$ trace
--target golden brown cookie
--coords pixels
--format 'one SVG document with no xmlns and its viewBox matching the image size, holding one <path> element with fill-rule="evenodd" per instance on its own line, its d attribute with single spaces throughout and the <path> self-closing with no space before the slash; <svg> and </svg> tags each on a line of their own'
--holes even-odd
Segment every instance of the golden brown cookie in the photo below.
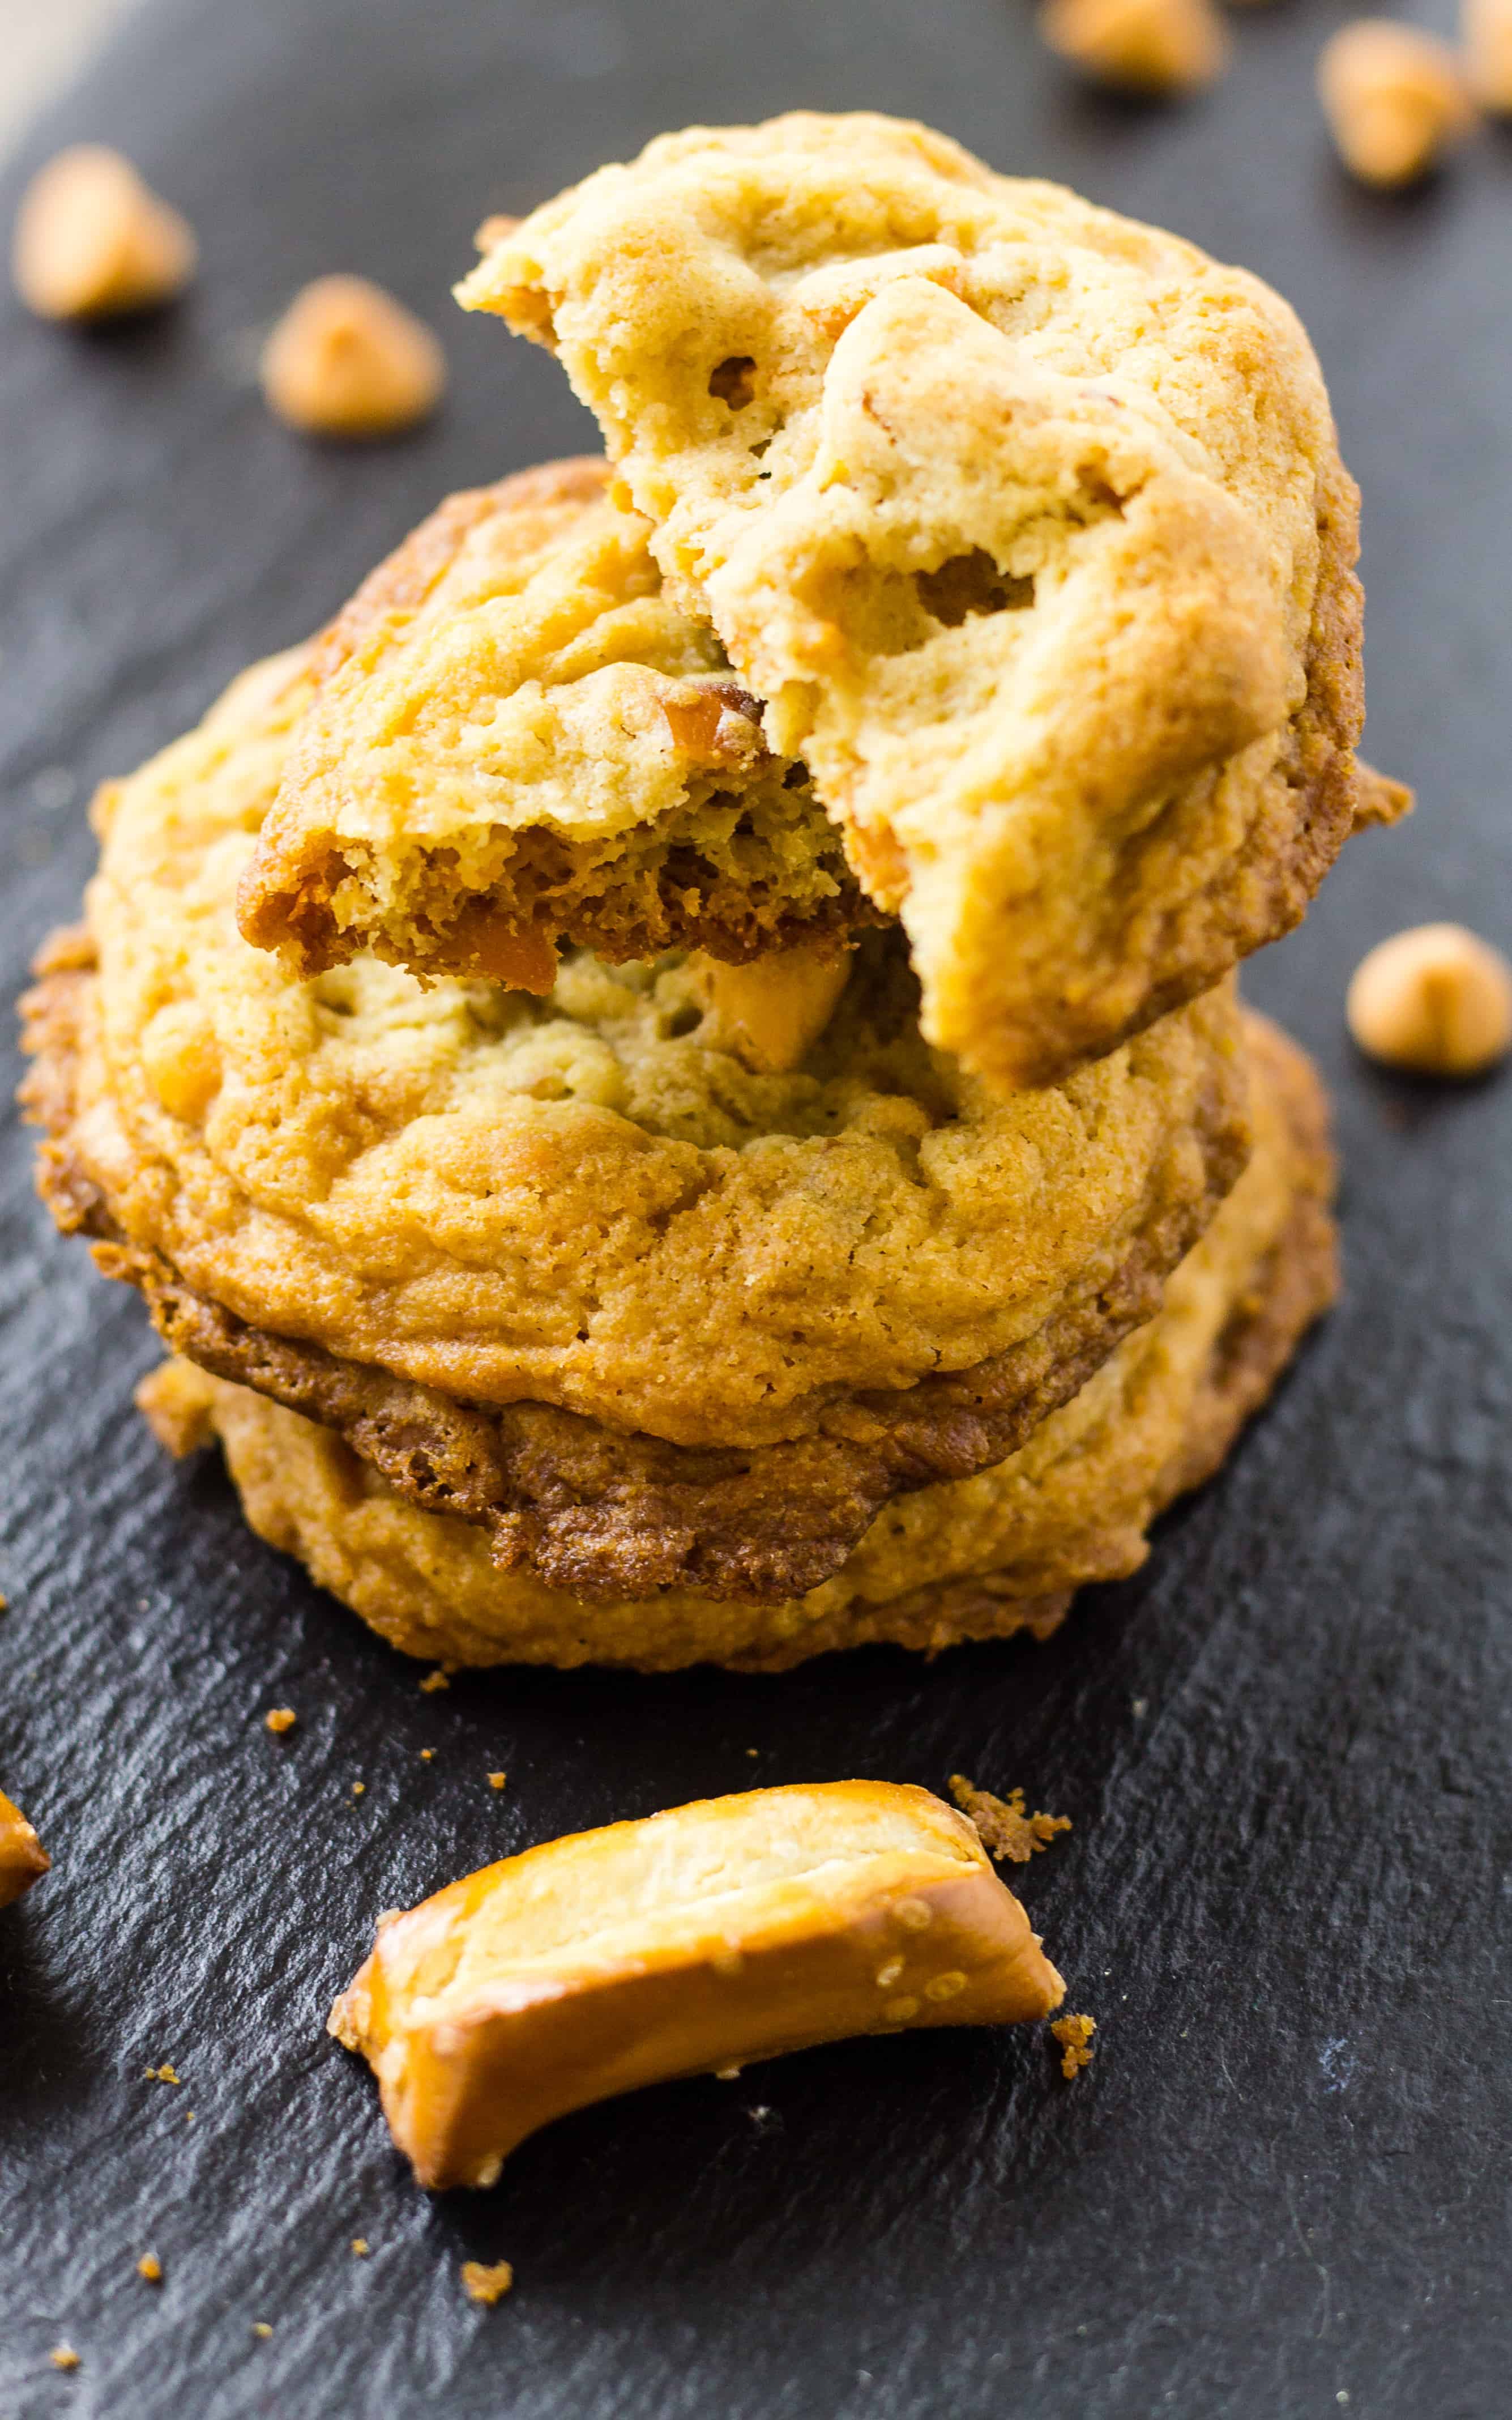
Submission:
<svg viewBox="0 0 1512 2420">
<path fill-rule="evenodd" d="M 768 744 L 807 765 L 867 892 L 907 925 L 929 1038 L 1006 1086 L 1045 1083 L 1109 1049 L 1296 923 L 1353 823 L 1362 704 L 1356 491 L 1343 468 L 1318 363 L 1293 313 L 1260 281 L 1051 185 L 1001 177 L 928 129 L 878 116 L 795 114 L 754 128 L 701 129 L 654 141 L 633 164 L 604 169 L 501 235 L 458 293 L 552 348 L 600 422 L 626 504 L 648 517 L 670 598 L 713 624 L 740 681 L 765 703 Z"/>
<path fill-rule="evenodd" d="M 648 524 L 607 500 L 608 465 L 586 459 L 548 465 L 446 502 L 370 579 L 316 648 L 315 691 L 240 889 L 241 931 L 304 975 L 368 951 L 421 973 L 477 974 L 548 992 L 563 939 L 618 963 L 682 944 L 736 962 L 877 920 L 801 767 L 766 748 L 758 703 L 736 684 L 714 632 L 670 604 L 647 546 Z"/>
<path fill-rule="evenodd" d="M 144 1382 L 142 1404 L 162 1440 L 180 1453 L 220 1436 L 249 1522 L 405 1652 L 458 1664 L 598 1662 L 661 1670 L 705 1659 L 744 1668 L 780 1669 L 820 1652 L 885 1640 L 932 1652 L 962 1639 L 1054 1629 L 1077 1585 L 1124 1575 L 1145 1559 L 1148 1525 L 1171 1497 L 1210 1475 L 1335 1290 L 1326 1105 L 1309 1063 L 1273 1027 L 1246 1018 L 1255 1084 L 1256 1146 L 1249 1167 L 1203 1238 L 1169 1280 L 1164 1307 L 1006 1462 L 968 1478 L 926 1488 L 885 1508 L 835 1575 L 799 1597 L 757 1607 L 674 1589 L 644 1601 L 580 1598 L 495 1564 L 483 1530 L 405 1501 L 336 1433 L 179 1360 Z"/>
<path fill-rule="evenodd" d="M 5 1794 L 0 1792 L 0 1909 L 12 1903 L 31 1888 L 34 1883 L 50 1869 L 51 1861 L 31 1823 Z"/>
<path fill-rule="evenodd" d="M 295 656 L 243 677 L 200 729 L 100 800 L 104 859 L 89 898 L 89 933 L 55 949 L 31 1007 L 34 1111 L 52 1130 L 43 1180 L 62 1223 L 100 1237 L 108 1266 L 143 1286 L 176 1347 L 343 1428 L 396 1481 L 492 1528 L 500 1559 L 586 1592 L 687 1585 L 786 1596 L 833 1571 L 889 1495 L 999 1461 L 1156 1306 L 1161 1284 L 1232 1184 L 1246 1148 L 1244 1082 L 1232 1000 L 1218 990 L 1058 1090 L 1001 1100 L 922 1043 L 898 936 L 863 936 L 843 997 L 796 1068 L 764 1074 L 706 1039 L 695 970 L 683 961 L 615 970 L 575 957 L 545 1003 L 481 983 L 419 984 L 369 959 L 303 982 L 239 939 L 234 895 L 309 687 L 308 659 Z"/>
</svg>

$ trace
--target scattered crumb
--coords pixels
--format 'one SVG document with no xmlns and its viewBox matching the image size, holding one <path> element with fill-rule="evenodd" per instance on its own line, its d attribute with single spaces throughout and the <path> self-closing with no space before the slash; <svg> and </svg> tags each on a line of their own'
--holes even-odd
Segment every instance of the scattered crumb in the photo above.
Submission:
<svg viewBox="0 0 1512 2420">
<path fill-rule="evenodd" d="M 273 2331 L 271 2325 L 265 2321 L 258 2320 L 252 2323 L 252 2332 L 255 2336 L 265 2340 L 271 2337 Z"/>
<path fill-rule="evenodd" d="M 185 2122 L 190 2123 L 194 2122 L 196 2114 L 193 2109 L 185 2112 Z"/>
<path fill-rule="evenodd" d="M 162 2263 L 155 2254 L 148 2253 L 141 2257 L 136 2264 L 138 2274 L 147 2282 L 157 2284 L 162 2282 L 163 2274 Z"/>
<path fill-rule="evenodd" d="M 351 2250 L 354 2256 L 361 2257 L 368 2255 L 370 2247 L 366 2239 L 358 2238 L 351 2241 Z"/>
<path fill-rule="evenodd" d="M 983 1845 L 997 1861 L 1028 1862 L 1032 1854 L 1046 1848 L 1055 1835 L 1072 1829 L 1072 1820 L 1039 1812 L 1026 1816 L 1023 1790 L 1014 1789 L 1006 1800 L 976 1788 L 964 1776 L 953 1775 L 949 1778 L 950 1794 L 977 1829 Z"/>
<path fill-rule="evenodd" d="M 739 2065 L 731 2065 L 713 2071 L 716 2080 L 728 2081 L 737 2079 L 743 2071 Z"/>
<path fill-rule="evenodd" d="M 352 1796 L 357 1797 L 364 1794 L 366 1787 L 364 1782 L 358 1780 L 351 1785 Z"/>
<path fill-rule="evenodd" d="M 171 2065 L 164 2063 L 155 2069 L 149 2067 L 145 2072 L 146 2080 L 154 2080 L 177 2086 L 182 2080 Z"/>
<path fill-rule="evenodd" d="M 461 2265 L 460 2274 L 465 2292 L 475 2302 L 491 2305 L 511 2290 L 514 2280 L 513 2265 L 505 2259 L 492 2265 L 470 2260 Z"/>
<path fill-rule="evenodd" d="M 449 1685 L 449 1677 L 443 1668 L 438 1668 L 423 1677 L 419 1683 L 421 1691 L 428 1694 L 447 1689 Z"/>
<path fill-rule="evenodd" d="M 434 1749 L 429 1747 L 420 1750 L 421 1761 L 433 1761 L 435 1753 Z"/>
<path fill-rule="evenodd" d="M 269 1731 L 276 1735 L 281 1735 L 291 1730 L 297 1722 L 297 1716 L 293 1710 L 286 1708 L 274 1708 L 265 1715 L 265 1724 Z"/>
<path fill-rule="evenodd" d="M 753 1747 L 748 1747 L 745 1752 L 748 1758 L 755 1759 L 760 1753 L 759 1748 Z"/>
<path fill-rule="evenodd" d="M 1134 1698 L 1131 1702 L 1133 1715 L 1137 1720 L 1142 1719 L 1148 1711 L 1149 1701 L 1147 1698 Z"/>
<path fill-rule="evenodd" d="M 70 2371 L 80 2366 L 80 2356 L 72 2348 L 63 2343 L 53 2350 L 50 2358 L 54 2366 L 62 2371 Z"/>
<path fill-rule="evenodd" d="M 504 1771 L 495 1771 L 488 1774 L 486 1777 L 490 1788 L 496 1791 L 503 1791 L 508 1776 Z"/>
<path fill-rule="evenodd" d="M 1053 2022 L 1050 2031 L 1062 2049 L 1061 2071 L 1066 2080 L 1073 2080 L 1078 2071 L 1089 2065 L 1093 2055 L 1089 2040 L 1097 2028 L 1095 2020 L 1087 2014 L 1072 2014 Z"/>
<path fill-rule="evenodd" d="M 3 1592 L 0 1592 L 0 1615 L 8 1610 L 8 1601 Z"/>
</svg>

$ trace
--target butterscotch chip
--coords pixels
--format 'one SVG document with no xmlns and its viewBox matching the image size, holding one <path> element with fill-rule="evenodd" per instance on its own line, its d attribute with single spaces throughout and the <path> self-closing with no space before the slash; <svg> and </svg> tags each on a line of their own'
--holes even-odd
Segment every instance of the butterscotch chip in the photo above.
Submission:
<svg viewBox="0 0 1512 2420">
<path fill-rule="evenodd" d="M 445 385 L 445 358 L 432 332 L 380 287 L 359 276 L 331 275 L 314 281 L 296 297 L 268 340 L 260 365 L 264 392 L 271 409 L 291 425 L 313 433 L 358 438 L 385 436 L 417 425 L 435 410 Z"/>
<path fill-rule="evenodd" d="M 0 1908 L 11 1904 L 30 1889 L 34 1883 L 50 1869 L 51 1861 L 31 1823 L 4 1793 L 0 1792 Z"/>
<path fill-rule="evenodd" d="M 1047 184 L 1000 176 L 930 129 L 880 116 L 795 113 L 764 124 L 670 134 L 535 209 L 471 272 L 458 295 L 552 349 L 599 425 L 673 602 L 713 625 L 739 683 L 764 705 L 767 745 L 805 765 L 870 898 L 906 927 L 928 1039 L 1004 1088 L 1057 1081 L 1296 922 L 1353 824 L 1362 707 L 1356 510 L 1317 363 L 1293 313 L 1260 281 Z"/>
<path fill-rule="evenodd" d="M 497 1792 L 502 1791 L 506 1785 L 507 1776 L 504 1771 L 497 1771 L 488 1773 L 487 1777 L 490 1788 Z"/>
<path fill-rule="evenodd" d="M 1460 29 L 1465 71 L 1473 96 L 1484 109 L 1497 115 L 1512 113 L 1512 0 L 1461 0 Z"/>
<path fill-rule="evenodd" d="M 1449 45 L 1419 28 L 1392 20 L 1364 19 L 1344 25 L 1326 44 L 1318 65 L 1318 91 L 1341 158 L 1350 172 L 1366 183 L 1385 188 L 1408 184 L 1423 177 L 1473 125 L 1475 113 L 1459 63 Z"/>
<path fill-rule="evenodd" d="M 834 1575 L 802 1595 L 765 1605 L 716 1601 L 685 1586 L 653 1596 L 585 1597 L 498 1567 L 479 1528 L 421 1508 L 390 1491 L 334 1434 L 248 1390 L 197 1373 L 250 1521 L 402 1651 L 470 1664 L 594 1662 L 656 1670 L 709 1660 L 743 1668 L 781 1669 L 824 1652 L 884 1639 L 933 1653 L 964 1637 L 1049 1635 L 1081 1581 L 1119 1577 L 1144 1559 L 1149 1521 L 1177 1493 L 1208 1478 L 1335 1290 L 1335 1247 L 1327 1202 L 1332 1180 L 1321 1093 L 1304 1059 L 1258 1018 L 1246 1024 L 1255 1094 L 1256 1148 L 1249 1167 L 1201 1242 L 1165 1284 L 1164 1307 L 1007 1461 L 967 1479 L 921 1490 L 887 1507 Z"/>
<path fill-rule="evenodd" d="M 472 2301 L 492 2305 L 512 2288 L 514 2279 L 513 2265 L 505 2259 L 490 2265 L 470 2259 L 462 2264 L 460 2273 L 465 2291 Z"/>
<path fill-rule="evenodd" d="M 1347 1017 L 1353 1039 L 1367 1055 L 1385 1063 L 1430 1075 L 1467 1077 L 1481 1074 L 1512 1048 L 1512 964 L 1497 950 L 1462 926 L 1445 922 L 1406 930 L 1377 945 L 1360 963 L 1348 988 Z"/>
<path fill-rule="evenodd" d="M 83 319 L 129 314 L 163 302 L 183 288 L 193 271 L 197 250 L 188 222 L 150 191 L 128 160 L 105 147 L 79 146 L 59 153 L 36 175 L 23 195 L 14 229 L 12 261 L 15 284 L 23 301 L 39 315 L 54 319 Z"/>
<path fill-rule="evenodd" d="M 705 957 L 692 967 L 692 988 L 705 1014 L 702 1032 L 713 1047 L 732 1052 L 743 1064 L 758 1073 L 784 1074 L 795 1069 L 825 1030 L 849 978 L 850 961 L 844 950 L 807 948 L 774 953 L 747 966 L 729 966 Z"/>
<path fill-rule="evenodd" d="M 465 1878 L 383 1930 L 368 1961 L 332 2011 L 329 2029 L 373 2065 L 393 2136 L 425 2187 L 492 2183 L 505 2156 L 532 2132 L 570 2110 L 656 2080 L 735 2066 L 810 2044 L 913 2024 L 1004 2024 L 1047 2015 L 1064 1993 L 1019 1903 L 997 1879 L 971 1826 L 925 1791 L 873 1782 L 844 1782 L 746 1792 L 548 1843 Z M 871 1978 L 880 1944 L 897 1937 L 896 1916 L 908 1907 L 924 1913 L 900 1944 L 910 1991 L 882 2002 Z"/>
<path fill-rule="evenodd" d="M 1194 91 L 1213 82 L 1227 63 L 1230 48 L 1227 32 L 1209 0 L 1049 0 L 1039 20 L 1041 34 L 1051 48 L 1095 80 L 1134 91 L 1160 95 Z"/>
</svg>

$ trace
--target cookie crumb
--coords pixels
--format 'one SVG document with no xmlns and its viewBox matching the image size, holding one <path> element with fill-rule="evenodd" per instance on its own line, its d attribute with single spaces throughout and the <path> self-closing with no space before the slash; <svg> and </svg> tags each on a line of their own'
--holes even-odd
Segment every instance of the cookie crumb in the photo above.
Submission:
<svg viewBox="0 0 1512 2420">
<path fill-rule="evenodd" d="M 957 1805 L 972 1823 L 985 1847 L 996 1861 L 1028 1862 L 1033 1854 L 1043 1851 L 1057 1835 L 1072 1829 L 1072 1820 L 1037 1811 L 1026 1815 L 1023 1790 L 1012 1790 L 1006 1800 L 976 1788 L 966 1777 L 959 1774 L 949 1776 L 949 1791 Z"/>
<path fill-rule="evenodd" d="M 449 1685 L 449 1676 L 443 1668 L 437 1668 L 423 1678 L 418 1684 L 422 1693 L 429 1694 L 447 1689 Z"/>
<path fill-rule="evenodd" d="M 513 2265 L 505 2259 L 490 2265 L 470 2260 L 462 2264 L 460 2273 L 464 2289 L 471 2299 L 478 2303 L 491 2305 L 511 2290 L 514 2280 Z"/>
<path fill-rule="evenodd" d="M 420 1751 L 420 1759 L 426 1761 L 433 1761 L 435 1753 L 433 1748 L 426 1747 Z"/>
<path fill-rule="evenodd" d="M 356 1798 L 365 1793 L 366 1786 L 364 1782 L 358 1780 L 351 1785 L 351 1794 Z"/>
<path fill-rule="evenodd" d="M 136 2264 L 137 2273 L 145 2281 L 155 2284 L 161 2283 L 163 2275 L 162 2264 L 156 2254 L 148 2253 L 141 2257 Z"/>
<path fill-rule="evenodd" d="M 252 2333 L 257 2337 L 264 2340 L 270 2338 L 273 2333 L 271 2325 L 265 2321 L 258 2320 L 252 2323 Z"/>
<path fill-rule="evenodd" d="M 497 1792 L 504 1790 L 508 1775 L 503 1771 L 489 1772 L 486 1777 L 490 1788 Z"/>
<path fill-rule="evenodd" d="M 174 2068 L 169 2063 L 164 2063 L 156 2068 L 149 2067 L 145 2072 L 146 2080 L 153 2080 L 175 2086 L 180 2085 L 182 2080 Z"/>
<path fill-rule="evenodd" d="M 297 1715 L 293 1710 L 286 1708 L 274 1708 L 265 1715 L 265 1726 L 270 1732 L 279 1736 L 285 1733 L 296 1725 Z"/>
<path fill-rule="evenodd" d="M 1093 2055 L 1089 2040 L 1097 2029 L 1095 2020 L 1088 2014 L 1072 2014 L 1053 2022 L 1049 2030 L 1062 2048 L 1061 2071 L 1066 2080 L 1073 2080 L 1078 2071 L 1089 2065 Z"/>
<path fill-rule="evenodd" d="M 71 2371 L 80 2366 L 80 2356 L 72 2348 L 65 2343 L 54 2348 L 49 2355 L 53 2366 L 60 2371 Z"/>
<path fill-rule="evenodd" d="M 352 2239 L 350 2249 L 353 2255 L 360 2257 L 363 2257 L 368 2256 L 370 2249 L 367 2240 L 363 2238 Z"/>
</svg>

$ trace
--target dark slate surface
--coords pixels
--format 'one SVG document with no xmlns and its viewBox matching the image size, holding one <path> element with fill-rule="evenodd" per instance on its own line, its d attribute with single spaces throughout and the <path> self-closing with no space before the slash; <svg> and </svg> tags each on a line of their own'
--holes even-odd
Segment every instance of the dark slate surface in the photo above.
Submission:
<svg viewBox="0 0 1512 2420">
<path fill-rule="evenodd" d="M 773 1681 L 494 1675 L 423 1697 L 414 1672 L 243 1531 L 218 1468 L 168 1466 L 129 1408 L 151 1350 L 139 1307 L 46 1229 L 15 1130 L 5 1157 L 0 1436 L 0 1775 L 40 1823 L 58 1869 L 0 1929 L 0 2412 L 7 2419 L 547 2413 L 580 2420 L 1135 2420 L 1478 2419 L 1508 2409 L 1508 1621 L 1512 1085 L 1442 1094 L 1370 1076 L 1340 1035 L 1342 982 L 1363 946 L 1401 923 L 1449 912 L 1510 940 L 1507 560 L 1512 551 L 1512 150 L 1490 139 L 1443 186 L 1401 202 L 1348 191 L 1326 157 L 1309 92 L 1310 57 L 1335 8 L 1242 17 L 1233 77 L 1184 115 L 1134 112 L 1071 93 L 1011 0 L 639 0 L 532 10 L 523 0 L 161 0 L 29 146 L 96 135 L 122 144 L 201 230 L 204 271 L 183 306 L 142 328 L 81 338 L 0 307 L 0 763 L 7 986 L 87 872 L 86 793 L 185 725 L 246 659 L 300 636 L 440 493 L 587 440 L 552 364 L 446 302 L 482 211 L 520 207 L 665 125 L 809 102 L 915 111 L 1010 166 L 1057 174 L 1271 274 L 1314 328 L 1367 504 L 1372 754 L 1423 786 L 1414 826 L 1354 846 L 1304 932 L 1253 970 L 1249 988 L 1319 1051 L 1336 1087 L 1348 1172 L 1349 1297 L 1221 1482 L 1166 1523 L 1143 1576 L 1088 1596 L 1051 1646 L 959 1652 L 929 1668 L 880 1652 Z M 1026 1901 L 1101 2029 L 1095 2068 L 1068 2090 L 1041 2035 L 880 2041 L 650 2093 L 565 2122 L 521 2150 L 492 2195 L 424 2202 L 389 2149 L 367 2078 L 320 2031 L 380 1909 L 535 1838 L 746 1783 L 863 1773 L 939 1783 L 956 1766 L 1074 1816 L 1075 1831 L 1022 1878 Z M 246 374 L 257 334 L 299 280 L 334 266 L 377 272 L 444 331 L 455 378 L 445 417 L 417 441 L 362 454 L 310 449 L 268 421 Z M 461 2298 L 457 2262 L 508 2255 L 518 2288 L 491 2313 Z M 301 1728 L 275 1744 L 259 1715 L 286 1700 Z M 132 2273 L 149 2245 L 167 2268 L 158 2291 Z M 83 2363 L 64 2378 L 46 2357 L 66 2337 Z"/>
</svg>

